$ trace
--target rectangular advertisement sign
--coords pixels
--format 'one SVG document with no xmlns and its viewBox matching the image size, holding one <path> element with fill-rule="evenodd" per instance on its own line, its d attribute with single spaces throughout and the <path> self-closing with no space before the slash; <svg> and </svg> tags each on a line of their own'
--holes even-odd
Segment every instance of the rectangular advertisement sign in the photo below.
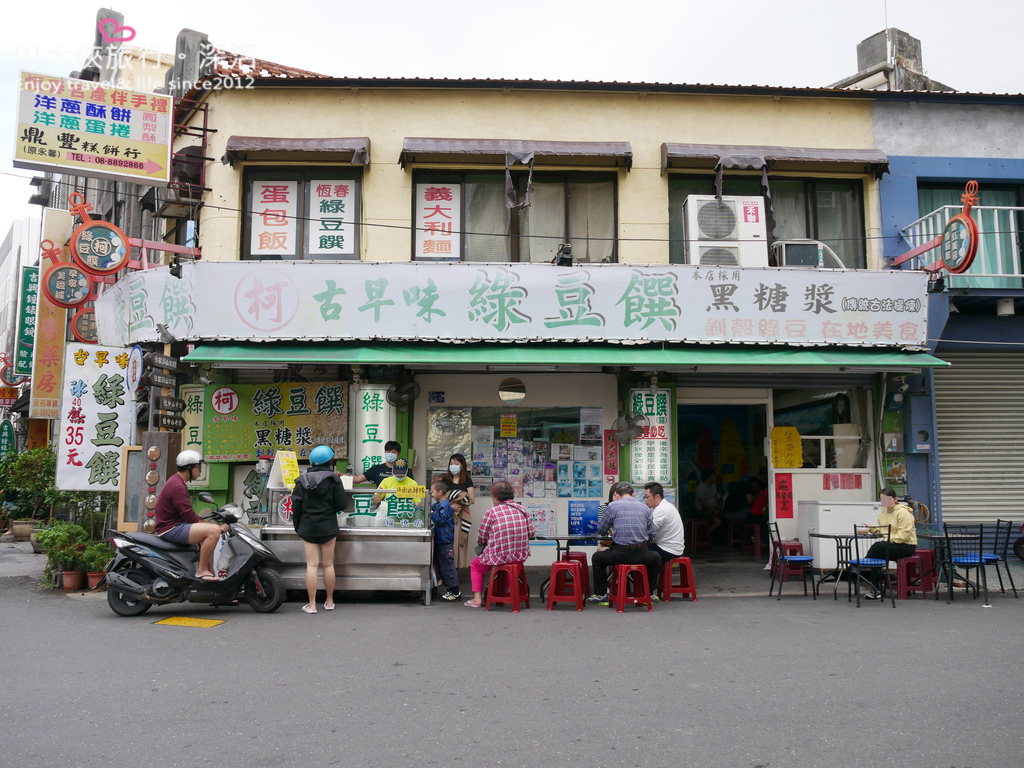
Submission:
<svg viewBox="0 0 1024 768">
<path fill-rule="evenodd" d="M 122 446 L 129 444 L 132 418 L 132 400 L 127 387 L 125 372 L 128 362 L 128 350 L 75 342 L 68 345 L 64 362 L 65 376 L 60 398 L 61 424 L 58 442 L 58 456 L 55 485 L 62 490 L 95 491 L 120 491 Z"/>
<path fill-rule="evenodd" d="M 159 324 L 180 339 L 196 338 L 201 330 L 212 337 L 267 341 L 277 339 L 372 339 L 438 341 L 604 341 L 908 347 L 924 345 L 927 334 L 927 274 L 912 271 L 715 268 L 681 265 L 579 264 L 564 269 L 545 264 L 304 262 L 288 261 L 186 263 L 178 280 L 162 268 L 131 273 L 97 299 L 96 312 L 101 342 L 123 345 L 159 340 Z"/>
<path fill-rule="evenodd" d="M 60 419 L 60 390 L 63 372 L 64 348 L 68 310 L 53 305 L 41 291 L 37 297 L 37 312 L 32 369 L 32 384 L 29 415 L 33 419 Z M 70 261 L 70 253 L 66 244 L 72 235 L 72 216 L 69 211 L 49 208 L 43 210 L 41 242 L 50 243 L 61 250 L 60 261 Z M 46 261 L 41 260 L 45 270 Z"/>
<path fill-rule="evenodd" d="M 173 98 L 168 95 L 131 91 L 101 83 L 20 72 L 18 100 L 18 116 L 13 163 L 14 167 L 61 173 L 72 172 L 77 175 L 166 186 L 170 181 L 173 116 Z"/>
<path fill-rule="evenodd" d="M 23 267 L 22 271 L 17 342 L 13 363 L 15 374 L 31 376 L 32 372 L 32 362 L 36 323 L 39 291 L 39 267 Z"/>
<path fill-rule="evenodd" d="M 348 384 L 332 382 L 288 382 L 279 384 L 210 386 L 206 388 L 202 421 L 205 427 L 203 451 L 207 461 L 216 462 L 256 461 L 261 455 L 271 455 L 280 450 L 294 451 L 299 459 L 306 459 L 313 446 L 324 444 L 332 447 L 338 459 L 348 459 Z M 186 433 L 190 437 L 189 423 L 195 423 L 186 416 Z"/>
</svg>

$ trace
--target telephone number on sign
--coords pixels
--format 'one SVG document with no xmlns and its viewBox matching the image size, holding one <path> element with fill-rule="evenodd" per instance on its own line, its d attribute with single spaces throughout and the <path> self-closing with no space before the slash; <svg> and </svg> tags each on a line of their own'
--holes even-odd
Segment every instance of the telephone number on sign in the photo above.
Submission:
<svg viewBox="0 0 1024 768">
<path fill-rule="evenodd" d="M 95 157 L 95 164 L 104 164 L 114 166 L 144 170 L 144 163 L 142 162 L 110 157 Z"/>
</svg>

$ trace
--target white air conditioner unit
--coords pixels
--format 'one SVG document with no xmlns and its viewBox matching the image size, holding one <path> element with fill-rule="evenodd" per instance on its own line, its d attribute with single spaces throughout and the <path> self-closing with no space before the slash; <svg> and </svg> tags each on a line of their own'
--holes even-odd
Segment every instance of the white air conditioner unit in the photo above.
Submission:
<svg viewBox="0 0 1024 768">
<path fill-rule="evenodd" d="M 696 265 L 763 267 L 768 265 L 768 254 L 764 199 L 759 196 L 723 196 L 720 204 L 714 195 L 689 195 L 683 203 L 683 217 L 686 263 Z"/>
</svg>

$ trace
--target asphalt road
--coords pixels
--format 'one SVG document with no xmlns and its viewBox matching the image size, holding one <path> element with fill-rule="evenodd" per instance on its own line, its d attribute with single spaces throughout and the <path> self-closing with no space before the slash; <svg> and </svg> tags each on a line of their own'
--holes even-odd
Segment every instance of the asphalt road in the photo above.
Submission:
<svg viewBox="0 0 1024 768">
<path fill-rule="evenodd" d="M 117 618 L 101 598 L 74 599 L 36 589 L 31 578 L 0 578 L 0 646 L 3 650 L 3 692 L 0 698 L 0 763 L 4 768 L 252 766 L 822 766 L 994 768 L 1020 765 L 1023 599 L 994 596 L 991 609 L 969 600 L 854 606 L 829 599 L 746 597 L 677 602 L 619 616 L 607 608 L 545 612 L 535 596 L 532 608 L 521 613 L 473 611 L 455 603 L 423 607 L 413 596 L 340 603 L 336 612 L 305 616 L 294 600 L 272 615 L 257 615 L 248 608 L 157 607 L 141 618 Z M 225 619 L 213 629 L 157 626 L 152 622 L 173 615 Z"/>
</svg>

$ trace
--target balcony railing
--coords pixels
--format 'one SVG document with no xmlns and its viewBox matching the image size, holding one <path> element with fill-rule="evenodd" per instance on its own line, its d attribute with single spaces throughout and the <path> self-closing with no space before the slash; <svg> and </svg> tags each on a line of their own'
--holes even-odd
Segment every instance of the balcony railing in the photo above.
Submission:
<svg viewBox="0 0 1024 768">
<path fill-rule="evenodd" d="M 962 274 L 949 276 L 948 283 L 951 288 L 1024 288 L 1024 271 L 1022 267 L 1023 248 L 1021 226 L 1024 221 L 1024 207 L 1008 206 L 976 206 L 971 209 L 971 214 L 977 223 L 979 231 L 979 244 L 976 258 L 968 271 Z M 900 234 L 911 249 L 920 247 L 940 237 L 952 216 L 961 212 L 962 206 L 951 205 L 941 207 L 900 230 Z M 928 250 L 901 264 L 901 268 L 916 269 L 936 262 L 939 258 L 939 250 Z"/>
</svg>

